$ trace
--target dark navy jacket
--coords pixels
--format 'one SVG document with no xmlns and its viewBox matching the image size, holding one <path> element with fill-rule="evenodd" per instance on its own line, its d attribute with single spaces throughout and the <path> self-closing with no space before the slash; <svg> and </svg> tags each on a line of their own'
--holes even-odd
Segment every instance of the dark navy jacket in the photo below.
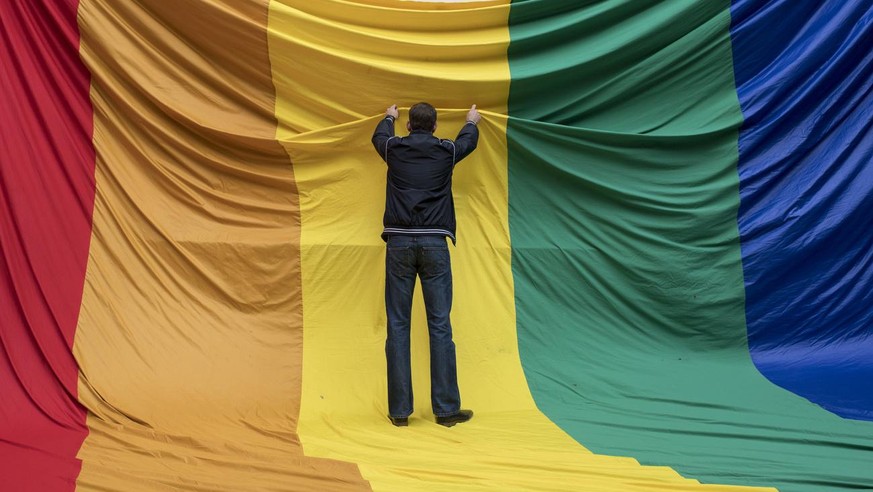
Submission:
<svg viewBox="0 0 873 492">
<path fill-rule="evenodd" d="M 451 238 L 455 243 L 456 222 L 452 190 L 452 177 L 454 166 L 476 148 L 479 134 L 476 125 L 468 122 L 460 131 L 455 141 L 438 139 L 429 132 L 416 130 L 404 137 L 394 136 L 394 120 L 389 116 L 379 122 L 372 139 L 373 145 L 388 165 L 385 214 L 383 220 L 384 227 L 382 238 L 387 241 L 388 236 L 398 234 L 425 235 L 443 235 Z"/>
</svg>

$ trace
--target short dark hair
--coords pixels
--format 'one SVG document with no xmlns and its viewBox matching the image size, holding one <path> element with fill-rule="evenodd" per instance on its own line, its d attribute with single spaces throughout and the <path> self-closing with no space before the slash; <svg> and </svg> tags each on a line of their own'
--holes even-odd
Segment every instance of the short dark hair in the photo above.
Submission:
<svg viewBox="0 0 873 492">
<path fill-rule="evenodd" d="M 432 132 L 435 126 L 437 118 L 437 113 L 434 107 L 428 103 L 424 102 L 419 102 L 411 107 L 409 111 L 409 121 L 411 130 L 422 130 Z"/>
</svg>

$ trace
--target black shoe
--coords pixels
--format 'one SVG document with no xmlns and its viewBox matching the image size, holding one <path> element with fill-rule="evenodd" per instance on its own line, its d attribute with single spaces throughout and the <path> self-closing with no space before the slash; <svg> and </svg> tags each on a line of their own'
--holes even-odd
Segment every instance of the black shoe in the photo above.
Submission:
<svg viewBox="0 0 873 492">
<path fill-rule="evenodd" d="M 436 416 L 436 423 L 448 427 L 454 426 L 455 424 L 462 423 L 469 421 L 473 416 L 473 410 L 465 410 L 461 409 L 455 414 L 447 416 Z"/>
<path fill-rule="evenodd" d="M 401 427 L 408 426 L 408 417 L 392 417 L 389 415 L 388 417 L 391 422 L 394 426 Z"/>
</svg>

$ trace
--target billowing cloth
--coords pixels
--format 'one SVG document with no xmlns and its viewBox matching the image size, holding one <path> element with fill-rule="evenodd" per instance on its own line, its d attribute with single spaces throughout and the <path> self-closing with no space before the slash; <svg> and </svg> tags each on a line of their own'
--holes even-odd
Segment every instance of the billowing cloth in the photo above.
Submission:
<svg viewBox="0 0 873 492">
<path fill-rule="evenodd" d="M 873 488 L 873 336 L 873 213 L 873 59 L 873 7 L 863 0 L 803 4 L 757 0 L 557 2 L 544 0 L 425 3 L 384 0 L 147 1 L 61 0 L 43 3 L 14 0 L 0 3 L 2 86 L 0 199 L 0 489 L 22 491 L 121 490 L 621 490 L 853 490 Z M 413 315 L 414 413 L 408 428 L 393 428 L 386 418 L 383 210 L 386 168 L 369 143 L 373 127 L 392 102 L 403 108 L 425 100 L 439 109 L 438 136 L 455 136 L 473 102 L 483 111 L 479 148 L 455 170 L 454 191 L 460 241 L 453 250 L 455 336 L 463 407 L 476 410 L 473 421 L 448 429 L 435 424 L 430 408 L 425 314 L 419 292 Z"/>
<path fill-rule="evenodd" d="M 747 293 L 746 305 L 750 348 L 757 367 L 774 382 L 844 417 L 873 421 L 873 289 L 868 288 L 873 277 L 873 173 L 873 33 L 873 8 L 867 1 L 798 5 L 783 1 L 762 10 L 758 2 L 746 1 L 734 5 L 734 45 L 737 91 L 746 119 L 739 140 L 739 167 L 741 203 L 738 218 L 741 235 Z M 787 23 L 791 29 L 768 29 L 775 22 Z"/>
</svg>

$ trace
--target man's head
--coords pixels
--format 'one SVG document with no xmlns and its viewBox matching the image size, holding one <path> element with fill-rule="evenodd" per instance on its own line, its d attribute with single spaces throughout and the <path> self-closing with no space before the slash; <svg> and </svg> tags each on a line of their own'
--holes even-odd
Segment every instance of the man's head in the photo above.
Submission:
<svg viewBox="0 0 873 492">
<path fill-rule="evenodd" d="M 409 111 L 409 119 L 407 125 L 408 131 L 421 130 L 433 133 L 436 129 L 437 123 L 437 113 L 435 108 L 431 105 L 425 102 L 421 102 L 412 106 Z"/>
</svg>

